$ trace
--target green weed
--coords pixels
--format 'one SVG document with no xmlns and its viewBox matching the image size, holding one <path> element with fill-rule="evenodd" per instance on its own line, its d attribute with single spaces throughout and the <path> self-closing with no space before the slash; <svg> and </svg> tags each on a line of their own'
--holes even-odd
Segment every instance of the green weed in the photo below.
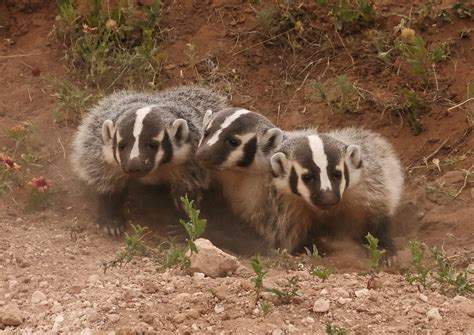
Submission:
<svg viewBox="0 0 474 335">
<path fill-rule="evenodd" d="M 158 247 L 158 256 L 160 267 L 164 269 L 173 268 L 175 267 L 186 268 L 190 266 L 190 259 L 187 255 L 188 247 L 185 245 L 180 244 L 173 241 L 163 241 Z"/>
<path fill-rule="evenodd" d="M 410 263 L 414 268 L 416 273 L 406 273 L 405 278 L 410 284 L 416 283 L 421 285 L 426 288 L 430 286 L 430 283 L 427 281 L 428 277 L 429 270 L 425 267 L 423 263 L 424 251 L 423 247 L 416 241 L 409 241 L 409 245 L 411 254 L 411 259 Z"/>
<path fill-rule="evenodd" d="M 276 288 L 272 288 L 264 286 L 264 278 L 267 273 L 264 269 L 263 264 L 259 256 L 255 256 L 251 258 L 251 265 L 253 270 L 255 274 L 255 277 L 251 279 L 254 284 L 255 289 L 256 293 L 256 301 L 258 302 L 261 292 L 266 292 L 274 294 L 283 304 L 287 304 L 292 302 L 295 297 L 300 296 L 298 291 L 299 287 L 298 282 L 298 277 L 295 276 L 288 279 L 286 284 L 282 289 Z"/>
<path fill-rule="evenodd" d="M 131 86 L 138 87 L 155 86 L 161 71 L 162 56 L 156 46 L 157 26 L 161 9 L 161 1 L 156 1 L 148 6 L 137 7 L 132 5 L 118 5 L 109 11 L 102 7 L 102 1 L 92 0 L 90 13 L 83 15 L 79 14 L 73 0 L 58 0 L 59 20 L 55 28 L 56 38 L 65 45 L 65 55 L 67 66 L 79 76 L 84 77 L 90 85 L 108 90 L 116 85 L 122 87 Z"/>
<path fill-rule="evenodd" d="M 264 317 L 268 315 L 271 312 L 273 304 L 263 301 L 262 300 L 259 304 L 259 307 Z"/>
<path fill-rule="evenodd" d="M 472 12 L 474 8 L 473 8 L 471 0 L 459 0 L 452 6 L 452 10 L 455 12 L 458 17 L 465 19 L 471 19 L 473 16 Z"/>
<path fill-rule="evenodd" d="M 407 117 L 409 123 L 411 127 L 414 131 L 416 135 L 421 133 L 423 130 L 423 125 L 420 119 L 420 115 L 423 109 L 427 108 L 427 103 L 416 91 L 409 89 L 404 88 L 401 92 L 402 98 L 403 99 L 402 108 Z"/>
<path fill-rule="evenodd" d="M 448 43 L 443 43 L 432 46 L 431 50 L 428 49 L 424 40 L 421 36 L 414 35 L 404 39 L 405 40 L 399 39 L 394 42 L 394 48 L 399 51 L 402 57 L 406 60 L 410 67 L 411 72 L 414 76 L 419 78 L 426 84 L 428 84 L 430 80 L 435 74 L 433 68 L 435 64 L 447 60 L 450 54 L 450 49 Z"/>
<path fill-rule="evenodd" d="M 319 278 L 324 282 L 325 281 L 333 274 L 335 273 L 335 270 L 330 268 L 328 268 L 321 266 L 316 266 L 312 271 L 311 269 L 310 274 Z"/>
<path fill-rule="evenodd" d="M 369 233 L 365 236 L 365 237 L 368 243 L 369 244 L 364 244 L 364 247 L 368 250 L 370 255 L 369 264 L 370 268 L 375 272 L 379 272 L 380 268 L 380 261 L 382 257 L 382 256 L 385 252 L 385 250 L 379 250 L 378 247 L 379 240 L 375 237 Z"/>
<path fill-rule="evenodd" d="M 183 207 L 189 218 L 189 220 L 187 221 L 180 219 L 180 223 L 185 229 L 188 235 L 187 241 L 189 249 L 191 253 L 199 251 L 194 243 L 194 241 L 198 238 L 204 233 L 207 223 L 207 219 L 200 219 L 200 210 L 194 207 L 194 200 L 189 200 L 187 196 L 185 196 L 180 198 Z"/>
<path fill-rule="evenodd" d="M 319 81 L 312 81 L 313 93 L 313 97 L 319 99 L 327 104 L 333 111 L 344 112 L 357 113 L 357 107 L 356 103 L 357 97 L 357 91 L 347 75 L 340 75 L 323 83 Z"/>
<path fill-rule="evenodd" d="M 448 257 L 444 249 L 436 247 L 432 247 L 431 252 L 432 256 L 435 261 L 437 266 L 436 271 L 433 275 L 434 279 L 443 284 L 445 284 L 455 290 L 457 294 L 463 294 L 470 293 L 474 292 L 474 284 L 469 281 L 468 275 L 467 271 L 456 273 L 455 269 L 451 265 Z"/>
<path fill-rule="evenodd" d="M 360 27 L 366 27 L 371 25 L 375 22 L 376 13 L 374 7 L 367 0 L 335 0 L 331 1 L 321 0 L 315 0 L 316 4 L 326 7 L 330 5 L 330 15 L 335 19 L 335 27 L 337 30 L 341 30 L 348 25 L 354 25 Z"/>
<path fill-rule="evenodd" d="M 92 94 L 88 94 L 69 81 L 55 78 L 53 82 L 55 92 L 54 95 L 57 99 L 57 105 L 54 110 L 53 115 L 55 122 L 60 124 L 65 123 L 67 127 L 68 123 L 76 124 L 81 120 L 87 109 L 90 106 L 94 99 Z"/>
<path fill-rule="evenodd" d="M 326 323 L 326 334 L 331 335 L 345 335 L 349 332 L 344 328 L 340 327 L 328 323 L 327 325 Z"/>
<path fill-rule="evenodd" d="M 14 150 L 13 151 L 12 155 L 14 158 L 16 154 L 19 149 L 21 144 L 29 137 L 33 134 L 33 128 L 32 123 L 28 121 L 25 121 L 15 126 L 10 128 L 5 131 L 6 135 L 15 142 Z"/>
<path fill-rule="evenodd" d="M 146 245 L 144 241 L 144 237 L 147 233 L 147 227 L 143 227 L 137 224 L 138 225 L 131 224 L 132 230 L 132 234 L 125 233 L 125 248 L 117 253 L 114 259 L 108 262 L 104 262 L 102 265 L 104 273 L 110 268 L 115 267 L 121 267 L 127 264 L 136 256 L 144 255 L 148 253 L 149 249 Z"/>
</svg>

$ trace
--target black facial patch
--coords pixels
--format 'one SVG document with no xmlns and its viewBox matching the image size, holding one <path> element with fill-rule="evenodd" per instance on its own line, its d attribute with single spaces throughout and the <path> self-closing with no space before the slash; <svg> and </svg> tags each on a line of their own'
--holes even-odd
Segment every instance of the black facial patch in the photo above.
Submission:
<svg viewBox="0 0 474 335">
<path fill-rule="evenodd" d="M 274 144 L 276 137 L 277 136 L 274 136 L 269 139 L 269 140 L 265 145 L 261 147 L 261 151 L 265 154 L 267 154 L 274 148 Z M 264 134 L 270 129 L 272 129 L 270 128 L 266 130 L 265 130 Z"/>
<path fill-rule="evenodd" d="M 173 150 L 171 141 L 167 131 L 166 130 L 161 144 L 161 145 L 163 152 L 163 156 L 160 162 L 159 161 L 159 165 L 163 165 L 171 161 L 173 156 Z"/>
<path fill-rule="evenodd" d="M 347 165 L 346 164 L 345 162 L 344 165 L 344 169 L 345 185 L 345 189 L 347 189 L 349 185 L 350 179 L 350 177 Z"/>
<path fill-rule="evenodd" d="M 238 150 L 243 152 L 243 157 L 237 162 L 233 162 L 236 166 L 243 167 L 249 166 L 254 160 L 258 148 L 257 143 L 257 138 L 253 137 L 245 143 L 236 146 L 231 144 L 231 141 L 239 140 L 238 137 L 252 132 L 256 133 L 256 125 L 262 122 L 263 117 L 255 113 L 246 113 L 233 120 L 227 128 L 220 128 L 227 118 L 235 114 L 240 108 L 230 108 L 221 111 L 216 114 L 212 120 L 209 127 L 205 130 L 206 135 L 203 139 L 201 146 L 201 156 L 206 162 L 210 166 L 218 167 L 226 163 L 232 153 Z M 216 133 L 220 133 L 216 142 L 210 145 L 207 143 Z"/>
<path fill-rule="evenodd" d="M 299 195 L 300 195 L 299 191 L 298 190 L 298 176 L 293 166 L 291 169 L 289 180 L 291 190 L 294 194 Z"/>
<path fill-rule="evenodd" d="M 244 155 L 242 159 L 236 164 L 241 167 L 246 167 L 250 165 L 254 160 L 256 154 L 257 148 L 257 137 L 254 137 L 251 139 L 246 143 L 244 145 L 243 151 Z"/>
</svg>

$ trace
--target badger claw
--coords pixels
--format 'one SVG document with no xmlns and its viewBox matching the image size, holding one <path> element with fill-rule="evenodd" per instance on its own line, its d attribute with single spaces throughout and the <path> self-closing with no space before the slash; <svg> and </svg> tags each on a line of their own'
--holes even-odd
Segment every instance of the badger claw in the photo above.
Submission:
<svg viewBox="0 0 474 335">
<path fill-rule="evenodd" d="M 97 223 L 97 227 L 102 230 L 105 234 L 113 236 L 120 236 L 124 231 L 124 229 L 125 221 L 121 219 L 115 218 L 114 219 L 101 217 L 103 218 L 98 218 Z"/>
</svg>

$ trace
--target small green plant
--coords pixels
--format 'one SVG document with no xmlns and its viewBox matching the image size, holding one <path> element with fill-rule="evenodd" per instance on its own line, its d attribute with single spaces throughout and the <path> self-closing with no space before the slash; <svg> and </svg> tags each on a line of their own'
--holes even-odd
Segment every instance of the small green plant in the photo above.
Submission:
<svg viewBox="0 0 474 335">
<path fill-rule="evenodd" d="M 272 37 L 294 29 L 299 30 L 303 30 L 301 20 L 305 13 L 301 6 L 295 6 L 289 1 L 285 4 L 277 5 L 265 7 L 257 12 L 256 17 L 258 26 L 262 28 L 263 32 L 269 37 Z"/>
<path fill-rule="evenodd" d="M 187 255 L 188 248 L 187 245 L 183 245 L 172 241 L 163 241 L 158 247 L 158 256 L 160 267 L 164 269 L 167 269 L 176 267 L 185 268 L 189 267 L 190 263 L 190 259 Z"/>
<path fill-rule="evenodd" d="M 21 167 L 9 156 L 5 154 L 0 154 L 0 195 L 5 192 L 11 190 L 14 183 L 17 179 L 17 174 Z"/>
<path fill-rule="evenodd" d="M 53 115 L 56 123 L 64 123 L 67 125 L 70 123 L 75 124 L 79 122 L 82 118 L 89 105 L 93 102 L 93 95 L 85 92 L 71 82 L 69 81 L 56 78 L 52 80 L 55 90 L 54 96 L 57 98 L 57 107 L 53 110 Z"/>
<path fill-rule="evenodd" d="M 344 328 L 340 327 L 328 323 L 327 325 L 326 323 L 326 334 L 331 335 L 345 335 L 349 332 Z"/>
<path fill-rule="evenodd" d="M 313 81 L 312 84 L 314 94 L 312 95 L 316 98 L 324 102 L 333 110 L 341 112 L 357 113 L 357 108 L 355 103 L 357 98 L 357 91 L 347 75 L 340 75 L 323 83 L 319 81 Z"/>
<path fill-rule="evenodd" d="M 380 261 L 382 257 L 382 256 L 385 252 L 385 250 L 379 250 L 378 247 L 379 239 L 373 236 L 372 234 L 368 233 L 365 237 L 368 243 L 369 244 L 364 244 L 364 247 L 368 250 L 369 250 L 370 257 L 369 261 L 369 265 L 372 271 L 377 272 L 379 272 L 380 268 Z"/>
<path fill-rule="evenodd" d="M 435 74 L 433 68 L 435 64 L 447 60 L 450 54 L 450 49 L 448 43 L 443 43 L 432 46 L 431 51 L 427 48 L 425 40 L 420 36 L 415 35 L 413 31 L 413 34 L 407 34 L 405 38 L 397 39 L 394 44 L 394 48 L 399 51 L 402 56 L 410 66 L 410 69 L 413 75 L 421 79 L 426 84 L 428 84 L 430 80 Z M 402 32 L 412 31 L 412 30 L 405 28 Z"/>
<path fill-rule="evenodd" d="M 255 274 L 255 277 L 251 279 L 254 284 L 255 289 L 256 293 L 256 301 L 258 302 L 261 292 L 268 292 L 274 294 L 283 304 L 287 304 L 291 302 L 296 296 L 300 296 L 298 291 L 299 287 L 298 282 L 298 277 L 294 276 L 288 279 L 286 285 L 281 289 L 275 288 L 271 288 L 264 286 L 264 278 L 267 273 L 264 269 L 263 264 L 259 256 L 255 256 L 251 258 L 251 265 L 253 270 Z"/>
<path fill-rule="evenodd" d="M 104 270 L 104 274 L 109 268 L 116 267 L 121 267 L 127 264 L 136 256 L 144 255 L 148 253 L 149 249 L 144 242 L 144 238 L 147 233 L 147 227 L 143 227 L 137 224 L 138 225 L 131 224 L 132 230 L 132 234 L 125 233 L 125 248 L 117 253 L 115 257 L 112 261 L 104 262 L 102 266 Z"/>
<path fill-rule="evenodd" d="M 251 265 L 253 270 L 255 274 L 255 278 L 252 278 L 252 282 L 254 283 L 255 290 L 257 295 L 256 300 L 258 301 L 261 292 L 264 288 L 263 283 L 264 276 L 268 273 L 264 270 L 262 262 L 260 256 L 258 256 L 258 255 L 251 258 Z"/>
<path fill-rule="evenodd" d="M 325 281 L 333 274 L 335 273 L 335 270 L 330 268 L 328 268 L 321 266 L 316 266 L 312 271 L 311 269 L 310 274 L 319 278 L 324 282 Z"/>
<path fill-rule="evenodd" d="M 272 304 L 264 301 L 262 301 L 259 303 L 259 307 L 264 317 L 268 315 L 271 312 L 272 308 Z"/>
<path fill-rule="evenodd" d="M 180 219 L 180 223 L 185 229 L 188 235 L 187 241 L 189 249 L 191 253 L 199 251 L 194 243 L 194 241 L 198 238 L 204 233 L 207 223 L 207 219 L 200 219 L 200 210 L 194 207 L 194 200 L 189 200 L 187 196 L 185 196 L 180 198 L 183 207 L 189 218 L 189 221 L 187 221 Z"/>
<path fill-rule="evenodd" d="M 474 285 L 469 280 L 467 271 L 456 273 L 455 269 L 451 265 L 449 261 L 448 257 L 444 249 L 436 247 L 432 247 L 431 252 L 432 256 L 436 263 L 437 267 L 436 271 L 433 275 L 434 279 L 443 284 L 445 284 L 451 287 L 459 294 L 463 294 L 470 293 L 474 292 Z"/>
<path fill-rule="evenodd" d="M 416 91 L 409 89 L 404 88 L 401 92 L 402 97 L 403 101 L 403 110 L 407 117 L 409 123 L 416 135 L 420 134 L 423 130 L 423 125 L 420 119 L 420 115 L 423 109 L 427 108 L 427 103 Z"/>
<path fill-rule="evenodd" d="M 317 5 L 326 7 L 330 5 L 330 15 L 335 19 L 335 26 L 337 30 L 342 30 L 344 26 L 351 25 L 362 27 L 366 27 L 371 25 L 375 22 L 376 13 L 373 5 L 366 0 L 335 0 L 331 1 L 323 0 L 315 0 Z"/>
<path fill-rule="evenodd" d="M 415 274 L 410 273 L 406 273 L 405 278 L 410 284 L 416 283 L 426 288 L 430 286 L 430 284 L 428 281 L 428 277 L 429 269 L 424 266 L 423 262 L 424 252 L 425 252 L 423 248 L 418 241 L 409 241 L 409 246 L 411 255 L 411 259 L 410 264 L 415 268 Z"/>
<path fill-rule="evenodd" d="M 453 11 L 455 12 L 458 17 L 465 19 L 471 19 L 473 16 L 472 12 L 474 9 L 472 5 L 472 1 L 470 0 L 458 0 L 452 7 Z"/>
<path fill-rule="evenodd" d="M 33 127 L 31 123 L 32 122 L 26 121 L 15 126 L 10 128 L 5 131 L 6 135 L 15 142 L 14 150 L 13 151 L 12 155 L 14 158 L 22 142 L 24 141 L 33 134 Z"/>
<path fill-rule="evenodd" d="M 94 0 L 90 2 L 91 8 L 87 14 L 80 15 L 73 0 L 58 0 L 59 18 L 55 30 L 57 39 L 65 45 L 65 57 L 68 68 L 86 79 L 89 84 L 99 88 L 109 89 L 115 86 L 139 86 L 143 87 L 155 85 L 161 71 L 161 64 L 163 57 L 156 46 L 157 26 L 161 9 L 161 2 L 157 0 L 146 6 L 125 5 L 122 1 L 111 8 L 103 8 L 103 1 Z"/>
</svg>

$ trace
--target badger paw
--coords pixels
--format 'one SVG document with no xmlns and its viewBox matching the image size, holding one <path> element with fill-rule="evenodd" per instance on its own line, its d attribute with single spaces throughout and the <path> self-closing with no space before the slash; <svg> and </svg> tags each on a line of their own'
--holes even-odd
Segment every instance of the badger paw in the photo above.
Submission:
<svg viewBox="0 0 474 335">
<path fill-rule="evenodd" d="M 122 235 L 125 229 L 125 221 L 124 219 L 116 218 L 111 218 L 99 217 L 97 220 L 97 228 L 103 231 L 105 234 L 113 236 L 118 236 Z"/>
</svg>

